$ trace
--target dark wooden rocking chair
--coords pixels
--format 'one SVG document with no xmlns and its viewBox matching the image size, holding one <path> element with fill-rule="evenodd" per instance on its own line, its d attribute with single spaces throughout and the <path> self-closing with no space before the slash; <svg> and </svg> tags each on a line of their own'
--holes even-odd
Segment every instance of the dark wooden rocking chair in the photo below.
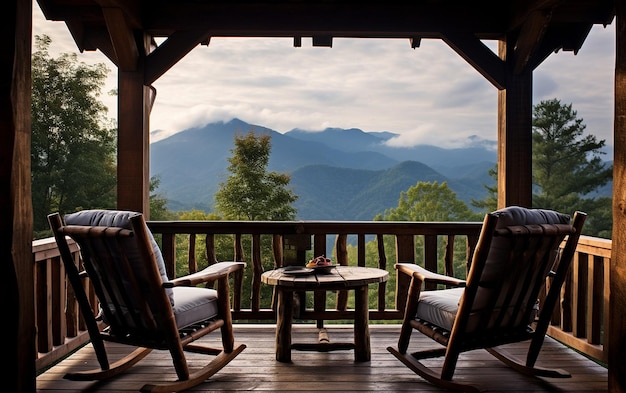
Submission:
<svg viewBox="0 0 626 393">
<path fill-rule="evenodd" d="M 389 351 L 414 372 L 429 382 L 449 390 L 464 391 L 480 391 L 478 387 L 453 380 L 458 357 L 463 352 L 478 349 L 485 349 L 508 366 L 527 375 L 561 378 L 572 376 L 564 370 L 539 368 L 535 366 L 555 306 L 572 260 L 586 216 L 583 212 L 575 212 L 571 225 L 569 216 L 552 211 L 517 207 L 509 207 L 486 215 L 466 281 L 430 272 L 412 263 L 398 263 L 396 268 L 399 275 L 408 275 L 411 280 L 403 322 L 397 348 L 387 347 Z M 444 346 L 407 353 L 413 328 Z M 497 346 L 530 340 L 525 363 Z M 441 372 L 437 373 L 419 360 L 443 357 Z M 448 289 L 421 291 L 425 281 L 446 285 Z M 547 280 L 549 287 L 538 312 L 538 299 Z M 564 249 L 558 248 L 566 237 Z"/>
<path fill-rule="evenodd" d="M 87 210 L 65 216 L 65 225 L 57 212 L 48 216 L 70 282 L 89 333 L 101 369 L 66 374 L 65 378 L 72 380 L 104 380 L 125 371 L 142 359 L 153 349 L 169 350 L 178 380 L 144 385 L 141 391 L 166 392 L 185 390 L 202 382 L 220 370 L 247 347 L 234 341 L 229 295 L 229 274 L 242 269 L 246 264 L 242 262 L 218 262 L 197 273 L 171 280 L 168 279 L 160 250 L 140 213 L 108 210 Z M 105 347 L 105 340 L 138 347 L 124 358 L 110 365 Z M 185 351 L 210 355 L 206 365 L 192 372 L 185 357 Z M 221 332 L 221 347 L 214 348 L 193 342 L 218 328 Z M 83 278 L 89 278 L 99 302 L 99 312 L 93 311 L 84 288 Z M 71 255 L 66 236 L 70 237 L 79 245 L 81 257 L 79 264 Z M 195 286 L 206 282 L 217 283 L 217 289 Z M 100 320 L 106 322 L 102 330 Z M 84 271 L 79 271 L 80 264 L 84 267 Z"/>
</svg>

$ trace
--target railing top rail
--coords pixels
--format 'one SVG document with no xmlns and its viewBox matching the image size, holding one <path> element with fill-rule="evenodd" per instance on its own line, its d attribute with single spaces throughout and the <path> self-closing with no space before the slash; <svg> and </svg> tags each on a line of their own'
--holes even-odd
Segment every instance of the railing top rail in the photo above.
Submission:
<svg viewBox="0 0 626 393">
<path fill-rule="evenodd" d="M 419 222 L 397 221 L 149 221 L 148 225 L 153 232 L 160 233 L 216 233 L 279 234 L 360 234 L 433 235 L 446 234 L 455 235 L 478 234 L 481 226 L 481 222 Z"/>
</svg>

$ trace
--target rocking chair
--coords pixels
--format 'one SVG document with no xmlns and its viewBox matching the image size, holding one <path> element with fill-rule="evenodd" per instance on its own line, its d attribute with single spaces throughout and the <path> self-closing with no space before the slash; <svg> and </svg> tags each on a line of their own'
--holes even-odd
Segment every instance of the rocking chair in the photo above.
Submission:
<svg viewBox="0 0 626 393">
<path fill-rule="evenodd" d="M 583 212 L 575 212 L 571 225 L 569 216 L 548 210 L 508 207 L 486 215 L 472 260 L 466 281 L 430 272 L 412 263 L 397 263 L 396 268 L 399 275 L 408 275 L 411 280 L 405 312 L 397 348 L 391 347 L 386 348 L 411 370 L 426 380 L 442 388 L 459 391 L 480 391 L 476 386 L 452 380 L 460 353 L 477 349 L 484 349 L 512 368 L 527 375 L 560 378 L 572 376 L 564 370 L 534 367 L 557 301 L 571 263 L 586 216 Z M 413 328 L 444 346 L 407 353 Z M 497 346 L 530 340 L 525 362 L 519 360 Z M 419 360 L 443 357 L 441 372 L 437 373 Z M 447 289 L 422 291 L 423 284 L 428 281 L 445 285 Z M 547 281 L 549 286 L 541 305 L 537 302 Z M 559 247 L 566 237 L 566 243 L 561 251 Z"/>
<path fill-rule="evenodd" d="M 66 379 L 87 381 L 107 379 L 127 370 L 155 349 L 170 351 L 178 380 L 144 385 L 142 391 L 180 391 L 196 386 L 220 370 L 247 347 L 234 341 L 229 295 L 229 274 L 242 269 L 246 264 L 242 262 L 218 262 L 199 272 L 172 280 L 168 279 L 160 250 L 140 213 L 108 210 L 85 210 L 65 216 L 65 225 L 57 212 L 48 216 L 66 271 L 88 330 L 100 369 L 65 374 Z M 120 343 L 136 347 L 135 351 L 110 365 L 104 341 Z M 185 356 L 185 350 L 210 355 L 210 361 L 199 370 L 191 372 Z M 222 347 L 215 348 L 193 342 L 218 328 L 221 332 Z M 99 303 L 99 312 L 93 311 L 84 288 L 84 278 L 89 278 Z M 81 257 L 80 265 L 72 256 L 66 236 L 70 237 L 79 245 Z M 217 282 L 217 289 L 195 286 L 207 282 Z M 79 272 L 79 265 L 85 269 Z"/>
</svg>

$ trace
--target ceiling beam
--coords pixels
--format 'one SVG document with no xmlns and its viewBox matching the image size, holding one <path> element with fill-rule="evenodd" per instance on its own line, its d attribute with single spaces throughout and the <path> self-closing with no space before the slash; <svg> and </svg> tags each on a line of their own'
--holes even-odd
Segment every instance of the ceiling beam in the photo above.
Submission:
<svg viewBox="0 0 626 393">
<path fill-rule="evenodd" d="M 488 15 L 483 8 L 478 8 L 464 2 L 458 3 L 456 7 L 444 8 L 436 6 L 429 2 L 418 2 L 402 5 L 382 3 L 372 4 L 337 2 L 280 2 L 246 3 L 245 7 L 237 2 L 182 2 L 158 2 L 146 9 L 143 22 L 147 32 L 155 36 L 163 35 L 167 36 L 171 31 L 201 28 L 210 29 L 212 36 L 229 37 L 233 36 L 248 37 L 308 37 L 326 35 L 338 38 L 407 38 L 418 36 L 433 38 L 443 25 L 458 31 L 469 31 L 487 35 L 503 31 L 507 21 Z M 502 12 L 506 5 L 495 0 L 484 6 L 496 12 Z"/>
</svg>

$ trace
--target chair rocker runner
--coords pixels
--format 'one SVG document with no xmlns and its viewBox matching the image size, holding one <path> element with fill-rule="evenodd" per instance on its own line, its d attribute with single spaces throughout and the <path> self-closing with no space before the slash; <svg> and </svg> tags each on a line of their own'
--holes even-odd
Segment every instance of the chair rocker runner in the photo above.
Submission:
<svg viewBox="0 0 626 393">
<path fill-rule="evenodd" d="M 486 215 L 472 260 L 466 281 L 430 272 L 412 263 L 397 263 L 397 274 L 411 277 L 406 307 L 397 348 L 387 347 L 389 351 L 414 372 L 429 382 L 449 390 L 464 391 L 480 391 L 478 387 L 452 380 L 460 353 L 476 349 L 485 349 L 508 366 L 527 375 L 561 378 L 572 376 L 564 370 L 539 368 L 535 366 L 555 306 L 572 260 L 586 216 L 584 212 L 576 212 L 570 225 L 570 216 L 547 210 L 508 207 Z M 443 346 L 443 347 L 408 353 L 409 343 L 414 328 Z M 497 346 L 530 340 L 525 362 L 517 359 Z M 420 361 L 443 356 L 441 372 L 437 373 Z M 421 291 L 425 281 L 446 285 L 448 289 Z M 547 291 L 537 314 L 537 304 L 545 285 Z M 566 242 L 562 250 L 559 248 L 566 237 Z"/>
<path fill-rule="evenodd" d="M 245 349 L 245 345 L 234 342 L 229 295 L 229 275 L 245 267 L 245 262 L 218 262 L 199 272 L 171 280 L 167 276 L 163 259 L 159 248 L 140 213 L 109 210 L 85 210 L 65 216 L 65 224 L 57 212 L 48 216 L 67 274 L 89 333 L 99 363 L 100 369 L 65 374 L 65 378 L 72 380 L 100 380 L 109 378 L 127 370 L 155 349 L 170 351 L 178 380 L 143 385 L 141 391 L 166 392 L 185 390 L 201 383 L 220 370 Z M 110 365 L 105 347 L 104 341 L 120 343 L 138 347 L 135 351 Z M 208 363 L 200 369 L 191 371 L 185 356 L 185 351 L 210 355 Z M 193 342 L 218 328 L 221 333 L 221 347 L 216 348 Z M 99 315 L 95 316 L 84 288 L 84 278 L 89 278 L 99 302 Z M 72 256 L 66 236 L 72 238 L 79 246 L 83 271 L 79 271 L 78 265 Z M 195 286 L 206 282 L 218 284 L 216 289 Z M 101 316 L 104 323 L 99 322 Z"/>
</svg>

